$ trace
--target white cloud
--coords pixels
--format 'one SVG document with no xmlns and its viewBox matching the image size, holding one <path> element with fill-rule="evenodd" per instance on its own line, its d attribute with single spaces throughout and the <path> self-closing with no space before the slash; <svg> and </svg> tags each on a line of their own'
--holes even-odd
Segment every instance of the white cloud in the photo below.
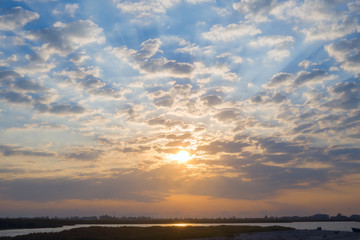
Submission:
<svg viewBox="0 0 360 240">
<path fill-rule="evenodd" d="M 338 0 L 329 1 L 325 0 L 307 0 L 303 2 L 291 1 L 278 4 L 270 13 L 282 20 L 293 20 L 298 23 L 294 30 L 303 33 L 306 37 L 306 41 L 331 40 L 347 35 L 354 32 L 359 31 L 359 27 L 357 23 L 357 18 L 356 14 L 350 15 L 345 9 L 344 1 Z"/>
<path fill-rule="evenodd" d="M 269 51 L 268 51 L 267 55 L 268 59 L 277 61 L 281 61 L 285 58 L 289 57 L 290 55 L 290 51 L 287 49 L 273 49 Z"/>
<path fill-rule="evenodd" d="M 257 39 L 250 42 L 250 46 L 255 47 L 260 46 L 264 46 L 281 48 L 288 47 L 292 44 L 294 43 L 294 38 L 291 36 L 281 36 L 278 35 L 274 36 L 266 36 L 257 38 Z"/>
<path fill-rule="evenodd" d="M 241 57 L 228 52 L 224 53 L 223 53 L 217 56 L 216 58 L 227 58 L 231 60 L 233 64 L 234 63 L 236 64 L 240 63 L 243 63 L 243 58 Z"/>
<path fill-rule="evenodd" d="M 12 36 L 0 35 L 0 46 L 4 46 L 9 47 L 10 45 L 17 46 L 21 45 L 25 45 L 24 38 L 16 36 Z"/>
<path fill-rule="evenodd" d="M 242 0 L 242 1 L 234 3 L 233 6 L 234 9 L 243 14 L 245 14 L 245 18 L 252 21 L 259 22 L 264 22 L 268 21 L 268 17 L 269 13 L 276 3 L 276 0 Z"/>
<path fill-rule="evenodd" d="M 211 2 L 215 2 L 215 0 L 186 0 L 186 2 L 193 4 L 197 4 Z"/>
<path fill-rule="evenodd" d="M 114 0 L 115 4 L 116 2 L 116 7 L 120 9 L 122 12 L 131 14 L 136 16 L 137 18 L 152 17 L 155 15 L 162 14 L 166 13 L 167 9 L 172 7 L 176 5 L 181 1 L 179 0 L 154 0 L 132 1 L 124 1 Z"/>
<path fill-rule="evenodd" d="M 9 66 L 9 65 L 14 63 L 18 61 L 19 60 L 17 56 L 17 55 L 14 54 L 12 55 L 6 59 L 0 59 L 0 66 Z"/>
<path fill-rule="evenodd" d="M 273 48 L 274 49 L 269 50 L 267 54 L 269 59 L 277 61 L 281 61 L 282 59 L 287 57 L 290 56 L 290 52 L 289 48 L 292 47 L 293 43 L 295 42 L 293 37 L 291 36 L 263 36 L 265 37 L 260 37 L 250 42 L 249 45 L 253 47 L 259 47 L 265 46 Z"/>
<path fill-rule="evenodd" d="M 306 41 L 325 40 L 334 40 L 334 39 L 342 37 L 354 32 L 359 32 L 360 28 L 358 24 L 358 21 L 356 17 L 345 17 L 340 20 L 335 22 L 335 21 L 328 23 L 330 22 L 321 22 L 313 25 L 316 27 L 301 29 L 300 32 L 304 33 L 306 37 Z"/>
<path fill-rule="evenodd" d="M 70 16 L 74 17 L 75 13 L 79 7 L 79 5 L 75 3 L 76 4 L 66 4 L 65 6 L 65 10 L 69 15 L 70 13 Z"/>
<path fill-rule="evenodd" d="M 224 27 L 221 25 L 216 25 L 212 26 L 209 32 L 206 32 L 202 34 L 203 38 L 207 39 L 211 41 L 219 41 L 230 42 L 245 36 L 254 36 L 261 33 L 261 30 L 257 28 L 252 24 L 248 22 L 243 22 L 239 24 L 231 24 Z"/>
<path fill-rule="evenodd" d="M 12 8 L 8 14 L 0 16 L 0 30 L 11 31 L 13 31 L 24 26 L 29 22 L 30 22 L 40 18 L 39 14 L 24 9 L 20 7 L 14 7 L 16 8 Z"/>
<path fill-rule="evenodd" d="M 305 60 L 301 61 L 298 65 L 300 67 L 304 67 L 302 68 L 306 69 L 311 65 L 311 61 L 307 60 Z"/>
</svg>

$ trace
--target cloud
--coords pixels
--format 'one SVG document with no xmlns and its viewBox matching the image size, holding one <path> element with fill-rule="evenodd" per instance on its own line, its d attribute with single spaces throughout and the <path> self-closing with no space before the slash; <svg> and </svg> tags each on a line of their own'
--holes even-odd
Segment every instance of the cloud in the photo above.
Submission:
<svg viewBox="0 0 360 240">
<path fill-rule="evenodd" d="M 221 25 L 216 25 L 212 26 L 209 32 L 206 32 L 202 34 L 203 38 L 212 41 L 217 41 L 230 42 L 245 36 L 254 36 L 261 33 L 261 30 L 256 28 L 252 23 L 247 22 L 243 22 L 239 24 L 230 24 L 225 27 Z"/>
<path fill-rule="evenodd" d="M 19 79 L 21 80 L 17 80 L 14 84 L 15 87 L 19 89 L 28 91 L 41 92 L 45 90 L 46 90 L 46 88 L 40 84 L 36 82 L 33 80 Z"/>
<path fill-rule="evenodd" d="M 74 104 L 76 105 L 64 104 L 52 103 L 51 105 L 39 104 L 35 105 L 35 107 L 39 112 L 44 113 L 49 113 L 59 115 L 60 115 L 81 114 L 86 112 L 86 108 L 82 106 L 78 105 Z"/>
<path fill-rule="evenodd" d="M 16 131 L 30 131 L 49 130 L 67 130 L 68 128 L 68 127 L 62 124 L 56 124 L 44 122 L 41 122 L 37 123 L 27 123 L 22 126 L 18 127 L 13 127 L 9 128 L 9 130 Z"/>
<path fill-rule="evenodd" d="M 39 14 L 24 9 L 18 6 L 13 8 L 5 15 L 1 15 L 0 18 L 0 31 L 15 31 L 15 30 L 24 26 L 28 23 L 35 20 L 39 19 Z"/>
<path fill-rule="evenodd" d="M 32 103 L 32 99 L 30 96 L 24 95 L 24 94 L 12 91 L 0 91 L 0 98 L 1 98 L 5 100 L 10 103 L 15 103 L 19 104 L 26 103 Z"/>
<path fill-rule="evenodd" d="M 267 85 L 269 87 L 273 87 L 278 86 L 284 83 L 287 84 L 294 78 L 293 74 L 289 73 L 280 72 L 272 76 L 272 77 Z"/>
<path fill-rule="evenodd" d="M 69 13 L 71 17 L 74 17 L 75 13 L 79 7 L 79 5 L 75 3 L 76 4 L 66 4 L 65 7 L 65 12 Z"/>
<path fill-rule="evenodd" d="M 147 0 L 141 1 L 135 0 L 137 1 L 123 1 L 115 0 L 116 6 L 119 9 L 124 13 L 132 14 L 133 15 L 137 18 L 149 18 L 153 17 L 157 15 L 166 13 L 167 9 L 168 9 L 176 5 L 181 1 L 179 0 Z"/>
<path fill-rule="evenodd" d="M 57 54 L 64 57 L 80 48 L 85 45 L 94 43 L 101 44 L 105 42 L 105 37 L 103 33 L 103 29 L 90 20 L 79 20 L 79 21 L 70 23 L 66 23 L 58 22 L 54 23 L 53 27 L 29 32 L 28 32 L 23 36 L 26 38 L 33 41 L 37 40 L 39 41 L 46 42 L 40 47 L 34 47 L 34 49 L 41 58 L 46 61 L 52 54 Z"/>
<path fill-rule="evenodd" d="M 62 158 L 67 159 L 82 161 L 94 161 L 98 159 L 101 155 L 103 152 L 102 150 L 88 149 L 77 149 L 72 152 L 61 155 Z"/>
<path fill-rule="evenodd" d="M 37 150 L 23 147 L 15 146 L 4 145 L 0 145 L 0 152 L 1 152 L 3 156 L 7 157 L 14 156 L 21 156 L 40 157 L 55 157 L 58 155 L 54 153 L 41 150 Z"/>
<path fill-rule="evenodd" d="M 358 32 L 360 30 L 359 28 L 358 21 L 356 17 L 345 17 L 339 22 L 341 23 L 335 23 L 331 24 L 327 23 L 321 23 L 316 25 L 316 27 L 305 29 L 299 30 L 306 35 L 306 40 L 308 41 L 325 40 L 332 40 L 345 36 L 354 32 Z"/>
<path fill-rule="evenodd" d="M 204 104 L 210 107 L 213 106 L 221 104 L 223 101 L 221 97 L 220 96 L 212 95 L 207 95 L 209 96 L 205 96 L 200 99 L 204 102 Z"/>
<path fill-rule="evenodd" d="M 294 80 L 294 86 L 298 87 L 299 86 L 306 84 L 309 84 L 320 83 L 324 81 L 331 80 L 337 77 L 334 75 L 329 75 L 325 70 L 321 69 L 314 69 L 310 72 L 304 71 L 300 71 L 296 76 Z"/>
<path fill-rule="evenodd" d="M 311 64 L 312 63 L 308 60 L 304 60 L 302 61 L 297 65 L 300 67 L 304 67 L 302 68 L 307 69 Z"/>
<path fill-rule="evenodd" d="M 183 122 L 178 120 L 169 120 L 163 117 L 155 117 L 157 118 L 152 118 L 147 121 L 148 125 L 153 126 L 158 125 L 162 125 L 170 128 L 176 126 L 183 126 Z"/>
<path fill-rule="evenodd" d="M 197 147 L 197 150 L 200 151 L 204 151 L 210 154 L 225 153 L 240 153 L 244 147 L 246 147 L 250 145 L 241 141 L 228 141 L 216 140 L 218 141 L 214 141 L 206 145 L 201 145 Z"/>
<path fill-rule="evenodd" d="M 359 31 L 359 27 L 357 23 L 357 16 L 346 11 L 346 6 L 343 1 L 310 0 L 301 2 L 291 1 L 280 3 L 272 9 L 271 14 L 282 20 L 293 20 L 294 22 L 301 21 L 293 30 L 303 33 L 306 37 L 306 41 L 331 40 L 345 36 L 351 33 Z"/>
<path fill-rule="evenodd" d="M 353 38 L 348 40 L 344 39 L 338 42 L 329 44 L 325 46 L 325 48 L 330 57 L 334 57 L 341 65 L 340 65 L 344 70 L 358 74 L 360 73 L 360 39 L 356 38 Z"/>
<path fill-rule="evenodd" d="M 229 122 L 234 121 L 239 118 L 239 112 L 235 109 L 226 109 L 224 110 L 223 110 L 214 115 L 215 116 L 213 117 L 222 122 Z"/>
<path fill-rule="evenodd" d="M 269 21 L 268 17 L 271 10 L 275 5 L 276 4 L 276 0 L 242 0 L 239 2 L 233 3 L 233 8 L 242 14 L 245 14 L 245 19 L 250 20 L 256 22 L 265 22 Z"/>
<path fill-rule="evenodd" d="M 329 89 L 329 93 L 331 94 L 331 98 L 322 106 L 324 106 L 331 109 L 333 108 L 346 110 L 347 109 L 355 109 L 359 108 L 360 104 L 360 88 L 359 81 L 355 82 L 346 82 L 338 83 L 334 86 Z"/>
<path fill-rule="evenodd" d="M 172 106 L 174 102 L 173 98 L 169 96 L 167 96 L 157 99 L 155 99 L 155 105 L 157 106 L 170 107 Z"/>
<path fill-rule="evenodd" d="M 279 36 L 268 36 L 258 37 L 256 40 L 250 41 L 249 45 L 252 47 L 271 47 L 272 49 L 268 51 L 267 55 L 269 59 L 274 59 L 272 60 L 280 61 L 284 58 L 290 56 L 290 52 L 289 49 L 294 43 L 295 42 L 293 37 L 291 36 L 281 36 L 277 35 Z"/>
<path fill-rule="evenodd" d="M 186 0 L 186 2 L 193 4 L 198 4 L 210 2 L 211 4 L 211 2 L 215 2 L 215 0 Z"/>
<path fill-rule="evenodd" d="M 154 55 L 160 51 L 161 42 L 160 39 L 148 39 L 141 44 L 142 48 L 138 51 L 124 47 L 120 48 L 114 48 L 112 51 L 113 54 L 119 58 L 130 64 L 133 68 L 138 70 L 142 73 L 154 77 L 189 77 L 194 70 L 194 66 L 192 64 L 184 62 L 178 62 L 175 60 L 169 60 L 163 57 L 154 57 Z"/>
</svg>

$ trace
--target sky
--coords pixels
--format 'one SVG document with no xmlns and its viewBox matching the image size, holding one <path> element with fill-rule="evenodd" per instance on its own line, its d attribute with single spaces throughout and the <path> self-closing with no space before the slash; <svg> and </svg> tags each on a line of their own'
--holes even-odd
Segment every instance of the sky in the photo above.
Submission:
<svg viewBox="0 0 360 240">
<path fill-rule="evenodd" d="M 41 216 L 85 216 L 98 215 L 168 217 L 225 217 L 304 216 L 320 213 L 352 215 L 360 213 L 359 199 L 360 195 L 360 0 L 132 0 L 79 0 L 75 1 L 43 0 L 0 0 L 0 217 Z"/>
</svg>

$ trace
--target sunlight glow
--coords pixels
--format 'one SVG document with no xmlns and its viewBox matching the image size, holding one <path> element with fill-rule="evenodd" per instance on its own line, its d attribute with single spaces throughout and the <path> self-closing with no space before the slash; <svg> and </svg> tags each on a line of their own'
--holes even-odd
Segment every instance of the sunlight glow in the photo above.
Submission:
<svg viewBox="0 0 360 240">
<path fill-rule="evenodd" d="M 186 162 L 192 158 L 188 152 L 184 150 L 179 151 L 177 154 L 172 154 L 170 155 L 170 159 L 177 161 L 181 163 L 185 163 Z"/>
</svg>

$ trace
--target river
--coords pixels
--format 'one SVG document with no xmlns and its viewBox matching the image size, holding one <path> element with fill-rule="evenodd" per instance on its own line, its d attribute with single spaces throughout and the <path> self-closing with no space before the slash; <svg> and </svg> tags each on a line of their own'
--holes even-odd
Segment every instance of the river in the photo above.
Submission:
<svg viewBox="0 0 360 240">
<path fill-rule="evenodd" d="M 0 230 L 0 237 L 8 236 L 12 237 L 20 235 L 24 235 L 32 233 L 51 232 L 58 232 L 75 228 L 96 226 L 109 227 L 113 227 L 134 226 L 139 227 L 162 226 L 177 226 L 181 227 L 190 226 L 210 226 L 229 225 L 244 226 L 242 225 L 255 226 L 264 226 L 262 227 L 278 225 L 277 226 L 291 227 L 297 229 L 316 229 L 321 226 L 322 230 L 341 231 L 352 231 L 351 227 L 360 228 L 360 222 L 292 222 L 290 223 L 209 223 L 197 224 L 193 223 L 187 224 L 128 224 L 80 224 L 69 226 L 65 226 L 57 228 L 44 228 L 24 229 L 20 229 Z"/>
</svg>

